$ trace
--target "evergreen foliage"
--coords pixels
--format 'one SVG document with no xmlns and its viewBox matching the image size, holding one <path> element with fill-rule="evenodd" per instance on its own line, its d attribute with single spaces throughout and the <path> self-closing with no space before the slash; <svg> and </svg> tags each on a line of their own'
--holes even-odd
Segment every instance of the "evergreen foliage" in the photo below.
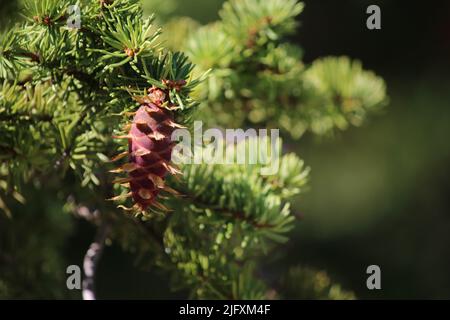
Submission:
<svg viewBox="0 0 450 320">
<path fill-rule="evenodd" d="M 216 124 L 226 127 L 255 126 L 281 128 L 285 134 L 295 138 L 301 137 L 304 132 L 309 130 L 317 134 L 324 134 L 332 132 L 334 128 L 344 129 L 351 125 L 360 125 L 369 113 L 377 110 L 386 103 L 386 88 L 383 80 L 371 72 L 363 70 L 359 61 L 351 61 L 346 57 L 329 57 L 315 61 L 310 65 L 306 65 L 302 62 L 303 50 L 299 47 L 291 44 L 285 39 L 296 30 L 297 25 L 295 17 L 303 11 L 303 5 L 294 1 L 282 1 L 236 0 L 226 2 L 220 13 L 220 21 L 202 27 L 188 38 L 181 47 L 202 70 L 213 69 L 209 78 L 197 91 L 203 102 L 201 115 L 206 119 L 214 119 Z"/>
<path fill-rule="evenodd" d="M 297 266 L 291 268 L 281 282 L 282 282 L 281 286 L 283 289 L 283 295 L 292 299 L 310 299 L 333 300 L 351 300 L 355 299 L 354 294 L 345 290 L 338 284 L 333 284 L 330 278 L 326 272 L 315 270 L 311 268 L 301 266 Z"/>
<path fill-rule="evenodd" d="M 188 19 L 168 22 L 166 36 L 153 17 L 145 17 L 138 0 L 78 0 L 82 28 L 70 28 L 66 22 L 72 17 L 71 0 L 25 0 L 22 8 L 25 19 L 2 34 L 0 42 L 0 208 L 6 215 L 1 219 L 19 219 L 11 208 L 12 198 L 25 203 L 24 186 L 31 186 L 43 193 L 57 189 L 55 196 L 67 212 L 76 212 L 80 205 L 101 213 L 99 224 L 108 224 L 111 230 L 109 237 L 137 256 L 143 266 L 156 265 L 170 273 L 175 288 L 187 288 L 194 298 L 260 299 L 273 296 L 271 285 L 260 273 L 263 258 L 288 239 L 288 232 L 294 227 L 295 219 L 289 202 L 305 189 L 309 170 L 295 154 L 282 156 L 277 174 L 270 176 L 261 176 L 259 164 L 186 164 L 181 166 L 182 177 L 168 179 L 168 185 L 180 195 L 161 197 L 161 201 L 170 211 L 127 212 L 106 199 L 127 193 L 122 186 L 113 184 L 113 158 L 128 148 L 125 141 L 112 139 L 125 133 L 131 116 L 152 86 L 168 91 L 176 121 L 187 126 L 194 120 L 203 119 L 208 125 L 228 128 L 253 127 L 282 128 L 285 134 L 298 139 L 307 129 L 320 134 L 362 123 L 368 113 L 382 106 L 386 100 L 384 81 L 347 58 L 325 58 L 306 66 L 301 62 L 302 50 L 286 41 L 286 37 L 297 29 L 296 16 L 302 12 L 303 5 L 294 0 L 231 0 L 225 3 L 218 22 L 202 27 Z M 0 273 L 0 296 L 15 296 L 8 287 L 8 273 Z M 321 287 L 318 298 L 341 297 L 340 293 L 324 293 Z M 172 84 L 180 81 L 187 82 L 181 89 Z M 241 153 L 247 147 L 237 146 Z M 158 6 L 151 9 L 158 14 Z"/>
</svg>

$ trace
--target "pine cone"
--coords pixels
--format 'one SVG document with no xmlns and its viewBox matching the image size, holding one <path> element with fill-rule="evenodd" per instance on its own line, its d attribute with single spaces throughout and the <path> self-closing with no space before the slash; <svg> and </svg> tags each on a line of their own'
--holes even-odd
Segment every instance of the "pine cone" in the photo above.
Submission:
<svg viewBox="0 0 450 320">
<path fill-rule="evenodd" d="M 168 174 L 177 174 L 181 173 L 175 167 L 170 164 L 174 144 L 171 140 L 172 134 L 176 127 L 181 127 L 174 122 L 173 115 L 171 111 L 163 107 L 164 100 L 166 96 L 162 89 L 152 88 L 147 99 L 143 100 L 141 105 L 134 116 L 128 136 L 118 138 L 128 138 L 129 149 L 127 155 L 130 157 L 128 163 L 118 170 L 128 172 L 128 177 L 123 179 L 119 179 L 114 182 L 129 185 L 131 191 L 128 195 L 132 197 L 135 203 L 134 208 L 143 211 L 152 206 L 164 210 L 168 209 L 156 201 L 160 191 L 165 191 L 176 194 L 176 191 L 165 185 L 165 179 Z"/>
</svg>

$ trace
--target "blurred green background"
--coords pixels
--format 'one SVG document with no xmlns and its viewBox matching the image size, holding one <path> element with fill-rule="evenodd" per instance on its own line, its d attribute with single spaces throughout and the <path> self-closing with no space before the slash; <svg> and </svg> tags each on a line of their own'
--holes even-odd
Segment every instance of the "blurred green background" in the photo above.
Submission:
<svg viewBox="0 0 450 320">
<path fill-rule="evenodd" d="M 361 60 L 365 67 L 385 77 L 391 102 L 381 115 L 373 117 L 362 128 L 354 128 L 327 138 L 306 136 L 298 143 L 290 142 L 291 147 L 312 167 L 310 191 L 298 199 L 295 209 L 302 217 L 288 244 L 270 262 L 265 272 L 274 280 L 290 266 L 302 264 L 326 271 L 345 288 L 354 291 L 358 298 L 450 298 L 450 147 L 448 141 L 450 132 L 450 2 L 438 1 L 429 4 L 394 1 L 328 0 L 310 0 L 300 18 L 301 26 L 297 35 L 291 39 L 304 47 L 306 63 L 324 55 L 346 55 Z M 13 209 L 15 221 L 0 220 L 0 246 L 14 247 L 8 235 L 16 235 L 17 241 L 38 249 L 42 236 L 52 234 L 57 240 L 55 247 L 35 257 L 21 257 L 16 251 L 5 257 L 0 256 L 0 272 L 8 278 L 8 263 L 15 259 L 36 268 L 36 276 L 16 269 L 9 276 L 17 278 L 17 292 L 10 292 L 10 296 L 61 297 L 55 288 L 57 282 L 64 286 L 65 265 L 80 264 L 87 247 L 94 235 L 94 230 L 86 223 L 60 216 L 57 203 L 31 191 L 25 196 L 37 198 L 32 208 L 17 205 Z M 98 297 L 103 298 L 172 298 L 185 296 L 183 292 L 171 293 L 166 275 L 155 270 L 141 271 L 133 266 L 133 258 L 113 245 L 106 250 L 98 271 Z M 163 20 L 175 16 L 190 16 L 203 23 L 215 20 L 222 1 L 216 0 L 169 1 L 145 0 L 146 11 L 160 13 Z M 382 30 L 372 31 L 365 29 L 366 9 L 369 4 L 378 4 L 382 11 Z M 366 287 L 366 267 L 372 264 L 380 265 L 382 273 L 382 290 L 369 291 Z M 44 224 L 32 235 L 26 232 L 24 226 L 28 223 Z M 60 264 L 61 274 L 53 274 L 54 264 Z M 65 296 L 79 298 L 79 293 L 61 293 Z M 38 222 L 36 217 L 41 218 L 50 222 Z M 12 6 L 2 1 L 2 13 L 5 5 Z M 38 282 L 26 281 L 37 277 Z"/>
</svg>

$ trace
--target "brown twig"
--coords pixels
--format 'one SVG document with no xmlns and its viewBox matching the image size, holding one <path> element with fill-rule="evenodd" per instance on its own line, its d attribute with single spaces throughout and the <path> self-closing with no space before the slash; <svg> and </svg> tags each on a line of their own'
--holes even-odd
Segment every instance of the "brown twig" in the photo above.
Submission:
<svg viewBox="0 0 450 320">
<path fill-rule="evenodd" d="M 84 272 L 83 284 L 82 289 L 82 295 L 84 300 L 96 300 L 95 287 L 95 275 L 97 268 L 98 263 L 103 252 L 105 241 L 109 233 L 110 229 L 108 224 L 103 223 L 99 226 L 94 242 L 90 246 L 84 258 L 83 268 Z"/>
</svg>

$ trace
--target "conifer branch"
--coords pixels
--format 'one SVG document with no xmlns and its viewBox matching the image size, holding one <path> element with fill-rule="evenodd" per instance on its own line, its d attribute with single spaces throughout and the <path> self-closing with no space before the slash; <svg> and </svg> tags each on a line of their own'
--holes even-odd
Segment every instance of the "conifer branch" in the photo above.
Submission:
<svg viewBox="0 0 450 320">
<path fill-rule="evenodd" d="M 83 298 L 95 300 L 94 280 L 106 239 L 110 238 L 141 258 L 150 256 L 152 264 L 169 271 L 179 288 L 189 288 L 191 297 L 204 298 L 260 299 L 267 297 L 268 284 L 257 276 L 261 259 L 277 246 L 286 242 L 295 220 L 290 207 L 292 199 L 305 191 L 309 170 L 295 154 L 283 154 L 273 176 L 263 176 L 260 172 L 262 165 L 246 163 L 223 164 L 181 164 L 182 177 L 177 180 L 171 176 L 180 172 L 171 164 L 173 144 L 170 138 L 175 128 L 190 127 L 192 120 L 203 120 L 208 127 L 235 128 L 280 128 L 285 135 L 297 138 L 307 131 L 322 135 L 360 123 L 386 103 L 386 90 L 384 81 L 357 62 L 344 57 L 319 59 L 308 65 L 302 63 L 302 49 L 287 41 L 287 36 L 296 30 L 296 16 L 302 12 L 303 4 L 295 0 L 228 0 L 221 9 L 219 21 L 202 27 L 185 19 L 173 21 L 166 42 L 160 41 L 161 32 L 153 17 L 145 18 L 139 0 L 81 1 L 82 29 L 68 30 L 66 23 L 69 2 L 64 0 L 25 0 L 24 22 L 14 26 L 0 38 L 0 169 L 2 190 L 19 190 L 22 185 L 31 184 L 41 189 L 47 181 L 58 185 L 58 195 L 82 194 L 97 211 L 91 212 L 87 207 L 77 206 L 78 215 L 97 226 L 97 233 L 84 258 Z M 115 212 L 106 198 L 116 200 L 118 207 Z M 114 180 L 111 171 L 126 175 Z M 294 271 L 292 277 L 301 277 L 304 271 Z M 173 196 L 177 191 L 185 197 Z"/>
</svg>

